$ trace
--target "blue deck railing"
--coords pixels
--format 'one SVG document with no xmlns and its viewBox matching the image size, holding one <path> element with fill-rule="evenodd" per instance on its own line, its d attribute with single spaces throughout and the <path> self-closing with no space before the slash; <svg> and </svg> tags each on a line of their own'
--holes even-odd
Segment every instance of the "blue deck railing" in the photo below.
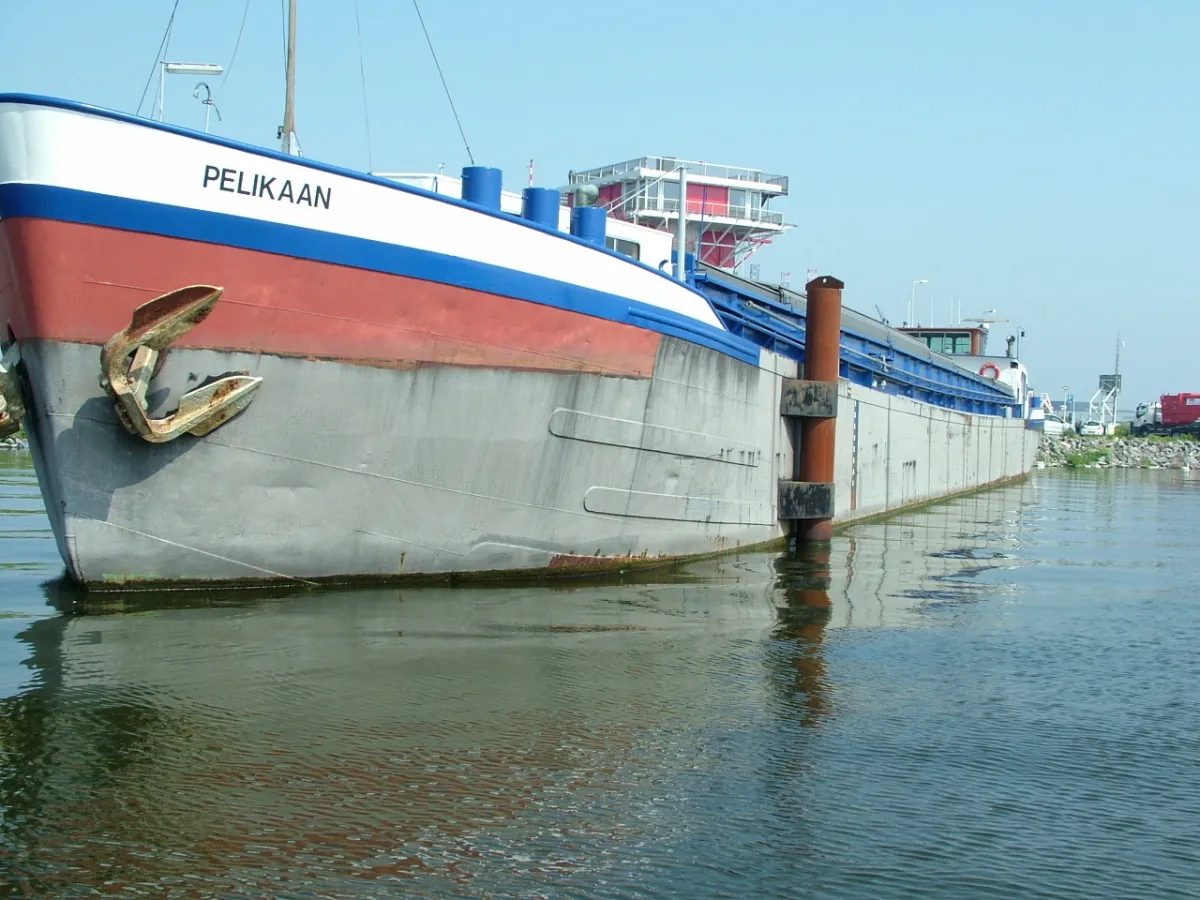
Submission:
<svg viewBox="0 0 1200 900">
<path fill-rule="evenodd" d="M 985 415 L 1022 417 L 1022 407 L 1008 388 L 953 364 L 949 359 L 928 349 L 923 344 L 848 308 L 843 313 L 840 374 L 849 381 L 893 395 L 902 396 L 952 410 Z M 805 341 L 805 312 L 801 306 L 782 301 L 782 296 L 803 304 L 803 295 L 769 289 L 707 266 L 695 274 L 695 286 L 708 297 L 728 331 L 780 355 L 803 362 Z"/>
</svg>

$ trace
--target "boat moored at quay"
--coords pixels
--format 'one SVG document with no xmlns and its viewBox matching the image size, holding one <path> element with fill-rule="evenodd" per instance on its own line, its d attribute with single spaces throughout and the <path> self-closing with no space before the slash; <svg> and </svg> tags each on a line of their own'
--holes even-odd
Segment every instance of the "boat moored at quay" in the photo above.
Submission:
<svg viewBox="0 0 1200 900">
<path fill-rule="evenodd" d="M 615 569 L 780 541 L 794 528 L 782 485 L 796 485 L 798 428 L 781 404 L 804 372 L 807 321 L 805 295 L 736 276 L 727 250 L 712 251 L 694 214 L 691 188 L 749 181 L 742 171 L 709 174 L 680 165 L 656 179 L 683 189 L 683 270 L 668 226 L 670 198 L 658 195 L 659 208 L 617 209 L 576 176 L 566 191 L 502 193 L 497 171 L 471 166 L 461 178 L 375 176 L 69 101 L 0 94 L 0 263 L 1 429 L 24 424 L 60 553 L 72 579 L 98 589 L 223 583 L 318 582 Z M 994 375 L 872 319 L 843 310 L 838 380 L 826 402 L 836 409 L 836 454 L 827 504 L 804 515 L 846 521 L 1025 475 L 1031 467 L 1039 435 L 1026 427 L 1031 395 L 1024 367 L 1015 357 L 987 358 Z M 764 216 L 747 204 L 732 211 L 726 195 L 725 218 Z M 728 226 L 700 200 L 700 218 Z"/>
</svg>

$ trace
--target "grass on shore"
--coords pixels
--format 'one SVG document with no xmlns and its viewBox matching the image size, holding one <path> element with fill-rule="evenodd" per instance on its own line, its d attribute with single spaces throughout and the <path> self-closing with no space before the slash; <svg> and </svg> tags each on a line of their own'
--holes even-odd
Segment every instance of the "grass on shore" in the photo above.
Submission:
<svg viewBox="0 0 1200 900">
<path fill-rule="evenodd" d="M 1199 440 L 1196 435 L 1188 434 L 1170 434 L 1166 435 L 1148 435 L 1147 439 L 1152 441 L 1167 442 L 1176 442 L 1180 441 L 1191 442 L 1195 442 Z"/>
<path fill-rule="evenodd" d="M 1099 448 L 1097 449 L 1091 449 L 1070 453 L 1065 456 L 1065 462 L 1068 467 L 1086 467 L 1097 463 L 1111 456 L 1111 451 L 1107 448 Z"/>
</svg>

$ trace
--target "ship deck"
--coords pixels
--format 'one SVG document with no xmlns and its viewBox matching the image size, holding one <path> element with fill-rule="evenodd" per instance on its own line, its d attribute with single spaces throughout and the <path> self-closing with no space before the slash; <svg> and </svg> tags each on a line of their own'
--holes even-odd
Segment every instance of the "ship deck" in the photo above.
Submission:
<svg viewBox="0 0 1200 900">
<path fill-rule="evenodd" d="M 962 368 L 949 356 L 934 352 L 922 342 L 852 309 L 843 308 L 840 376 L 859 385 L 947 409 L 984 415 L 1005 416 L 1011 409 L 1014 416 L 1022 417 L 1021 402 L 1006 386 Z M 804 362 L 806 299 L 802 293 L 758 283 L 701 263 L 696 274 L 696 286 L 709 298 L 726 328 L 732 333 L 798 362 Z"/>
</svg>

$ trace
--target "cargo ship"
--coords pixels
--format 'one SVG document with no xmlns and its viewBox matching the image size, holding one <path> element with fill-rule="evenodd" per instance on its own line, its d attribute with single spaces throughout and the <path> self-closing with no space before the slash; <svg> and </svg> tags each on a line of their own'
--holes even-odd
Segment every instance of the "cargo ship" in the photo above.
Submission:
<svg viewBox="0 0 1200 900">
<path fill-rule="evenodd" d="M 0 430 L 24 425 L 60 553 L 71 579 L 97 589 L 287 582 L 311 583 L 617 570 L 783 541 L 794 526 L 780 508 L 780 484 L 795 476 L 796 433 L 780 410 L 785 387 L 803 374 L 806 352 L 806 296 L 735 273 L 748 234 L 783 226 L 769 204 L 787 185 L 758 171 L 649 157 L 571 176 L 564 190 L 534 188 L 506 196 L 497 170 L 471 165 L 459 177 L 371 175 L 301 158 L 289 127 L 279 152 L 67 100 L 9 94 L 0 105 Z M 1012 355 L 986 357 L 986 328 L 900 331 L 849 310 L 843 313 L 836 409 L 836 461 L 829 515 L 847 521 L 1022 476 L 1032 467 L 1039 434 L 1026 427 L 1032 394 L 1024 365 Z"/>
</svg>

